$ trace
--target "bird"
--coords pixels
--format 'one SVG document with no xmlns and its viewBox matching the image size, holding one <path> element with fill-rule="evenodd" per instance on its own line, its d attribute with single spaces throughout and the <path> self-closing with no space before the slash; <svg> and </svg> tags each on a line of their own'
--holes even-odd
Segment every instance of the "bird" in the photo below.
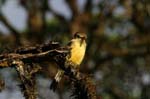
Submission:
<svg viewBox="0 0 150 99">
<path fill-rule="evenodd" d="M 65 64 L 66 66 L 64 67 L 70 66 L 72 67 L 69 67 L 77 70 L 81 69 L 80 68 L 80 65 L 82 62 L 85 55 L 86 47 L 87 46 L 86 42 L 86 38 L 87 38 L 85 34 L 85 33 L 80 32 L 76 32 L 73 36 L 73 37 L 69 43 L 68 43 L 66 47 L 68 47 L 70 51 L 69 50 L 70 54 L 69 52 L 67 56 L 66 54 Z M 53 80 L 50 86 L 50 89 L 54 91 L 56 90 L 58 84 L 61 80 L 64 75 L 64 71 L 62 69 L 58 69 L 58 71 Z M 72 64 L 70 65 L 67 64 Z"/>
</svg>

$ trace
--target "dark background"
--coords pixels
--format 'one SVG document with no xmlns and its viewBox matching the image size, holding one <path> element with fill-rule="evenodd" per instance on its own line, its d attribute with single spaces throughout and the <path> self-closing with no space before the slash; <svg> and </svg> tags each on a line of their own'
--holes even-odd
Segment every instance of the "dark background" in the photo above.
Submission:
<svg viewBox="0 0 150 99">
<path fill-rule="evenodd" d="M 67 43 L 74 32 L 85 32 L 88 37 L 87 42 L 88 44 L 85 58 L 81 66 L 81 70 L 82 72 L 90 74 L 93 78 L 96 84 L 97 94 L 103 98 L 101 99 L 150 99 L 150 33 L 149 29 L 150 23 L 150 5 L 148 0 L 0 0 L 0 53 L 10 52 L 19 47 L 20 46 L 34 46 L 38 44 L 42 44 L 52 40 L 53 41 L 59 41 L 63 45 Z M 51 77 L 53 77 L 56 69 L 49 62 L 48 64 L 41 64 L 47 69 L 43 69 L 43 73 L 37 76 L 39 99 L 69 99 L 70 91 L 67 85 L 63 82 L 57 92 L 57 94 L 49 90 L 49 86 L 51 81 Z M 6 88 L 0 93 L 0 99 L 23 99 L 23 97 L 18 86 L 16 86 L 20 83 L 15 70 L 11 68 L 7 68 L 3 69 L 0 69 L 0 77 L 3 78 L 6 84 Z"/>
</svg>

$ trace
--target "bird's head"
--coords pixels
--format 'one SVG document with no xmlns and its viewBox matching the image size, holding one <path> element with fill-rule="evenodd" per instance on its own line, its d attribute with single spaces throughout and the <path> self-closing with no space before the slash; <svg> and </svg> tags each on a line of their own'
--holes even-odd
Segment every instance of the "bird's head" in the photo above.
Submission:
<svg viewBox="0 0 150 99">
<path fill-rule="evenodd" d="M 86 38 L 87 38 L 85 33 L 82 33 L 78 32 L 74 34 L 73 39 L 76 39 L 80 41 L 80 47 L 83 43 L 84 41 L 85 43 Z"/>
</svg>

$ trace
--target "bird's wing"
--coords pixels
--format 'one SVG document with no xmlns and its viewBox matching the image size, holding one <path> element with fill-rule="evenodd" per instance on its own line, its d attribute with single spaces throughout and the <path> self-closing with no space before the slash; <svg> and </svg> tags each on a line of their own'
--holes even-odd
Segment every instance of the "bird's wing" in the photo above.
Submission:
<svg viewBox="0 0 150 99">
<path fill-rule="evenodd" d="M 68 42 L 67 46 L 70 47 L 72 44 L 73 40 L 72 40 Z"/>
</svg>

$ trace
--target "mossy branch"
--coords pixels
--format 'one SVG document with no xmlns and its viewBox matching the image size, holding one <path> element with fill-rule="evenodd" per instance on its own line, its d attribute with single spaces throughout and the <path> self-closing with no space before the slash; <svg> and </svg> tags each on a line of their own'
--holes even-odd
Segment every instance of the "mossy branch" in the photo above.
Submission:
<svg viewBox="0 0 150 99">
<path fill-rule="evenodd" d="M 72 89 L 72 96 L 76 99 L 96 99 L 96 89 L 92 79 L 88 76 L 87 75 L 80 72 L 71 68 L 73 66 L 69 66 L 69 68 L 67 68 L 64 66 L 65 62 L 66 56 L 69 52 L 70 51 L 66 48 L 60 46 L 58 42 L 49 42 L 51 43 L 40 45 L 35 46 L 37 47 L 32 47 L 20 48 L 14 51 L 16 52 L 12 53 L 7 53 L 0 55 L 0 67 L 15 67 L 16 70 L 21 81 L 21 83 L 20 87 L 23 94 L 26 99 L 36 99 L 37 97 L 37 92 L 35 78 L 35 74 L 39 72 L 42 67 L 40 65 L 36 65 L 39 63 L 49 61 L 54 62 L 63 70 L 64 70 L 66 76 L 68 76 L 71 82 L 73 88 Z"/>
</svg>

